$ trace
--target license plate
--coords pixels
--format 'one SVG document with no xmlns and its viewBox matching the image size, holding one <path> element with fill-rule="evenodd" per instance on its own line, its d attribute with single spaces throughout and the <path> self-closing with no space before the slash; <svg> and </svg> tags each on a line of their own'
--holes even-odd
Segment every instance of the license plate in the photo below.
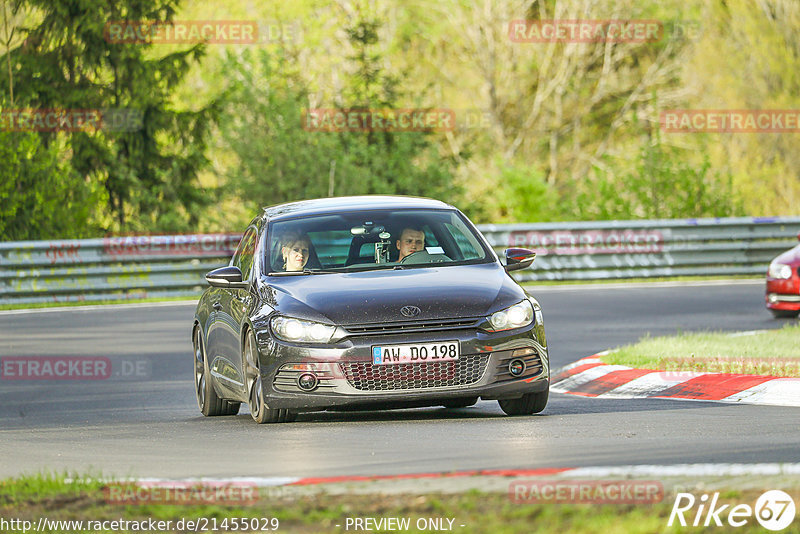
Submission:
<svg viewBox="0 0 800 534">
<path fill-rule="evenodd" d="M 413 344 L 383 345 L 372 347 L 373 365 L 385 365 L 407 363 L 421 363 L 459 360 L 460 346 L 458 341 L 446 341 L 444 342 Z"/>
</svg>

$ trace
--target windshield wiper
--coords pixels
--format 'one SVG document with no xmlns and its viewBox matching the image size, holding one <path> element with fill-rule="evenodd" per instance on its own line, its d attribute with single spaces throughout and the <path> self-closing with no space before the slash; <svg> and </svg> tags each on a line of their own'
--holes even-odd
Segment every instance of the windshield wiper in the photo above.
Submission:
<svg viewBox="0 0 800 534">
<path fill-rule="evenodd" d="M 341 271 L 317 270 L 305 269 L 302 271 L 289 271 L 271 272 L 267 275 L 272 276 L 294 276 L 305 275 L 328 274 L 334 274 L 343 272 Z"/>
<path fill-rule="evenodd" d="M 400 265 L 390 264 L 375 264 L 365 265 L 360 265 L 346 267 L 344 272 L 363 272 L 376 270 L 405 269 L 405 267 Z"/>
</svg>

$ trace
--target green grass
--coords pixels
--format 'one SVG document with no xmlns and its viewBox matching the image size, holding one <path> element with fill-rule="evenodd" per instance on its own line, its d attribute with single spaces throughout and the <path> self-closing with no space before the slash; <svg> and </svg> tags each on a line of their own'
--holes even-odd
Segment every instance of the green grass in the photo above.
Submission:
<svg viewBox="0 0 800 534">
<path fill-rule="evenodd" d="M 215 518 L 219 522 L 226 518 L 278 518 L 280 525 L 278 531 L 296 533 L 343 532 L 346 518 L 364 517 L 381 518 L 411 518 L 411 532 L 419 532 L 415 527 L 418 518 L 454 518 L 454 530 L 463 533 L 573 532 L 592 533 L 633 533 L 678 532 L 682 529 L 666 527 L 674 498 L 669 491 L 661 503 L 644 505 L 538 504 L 520 504 L 512 502 L 507 493 L 486 493 L 474 490 L 453 494 L 407 495 L 403 494 L 341 495 L 316 494 L 261 498 L 255 504 L 237 507 L 214 505 L 193 506 L 155 505 L 142 506 L 109 504 L 105 502 L 102 482 L 82 479 L 67 483 L 63 476 L 38 475 L 0 481 L 0 518 L 29 520 L 35 525 L 41 517 L 56 520 L 171 520 L 174 524 L 181 519 Z M 761 491 L 737 492 L 739 502 L 753 502 Z M 735 532 L 755 532 L 757 524 L 738 528 Z M 51 532 L 72 532 L 68 530 L 51 530 Z M 783 532 L 798 532 L 790 528 Z"/>
<path fill-rule="evenodd" d="M 640 368 L 671 371 L 719 372 L 766 375 L 785 377 L 800 377 L 800 324 L 790 324 L 779 330 L 772 330 L 751 335 L 735 335 L 719 332 L 683 334 L 677 336 L 647 337 L 634 344 L 622 347 L 600 358 L 606 363 Z"/>
</svg>

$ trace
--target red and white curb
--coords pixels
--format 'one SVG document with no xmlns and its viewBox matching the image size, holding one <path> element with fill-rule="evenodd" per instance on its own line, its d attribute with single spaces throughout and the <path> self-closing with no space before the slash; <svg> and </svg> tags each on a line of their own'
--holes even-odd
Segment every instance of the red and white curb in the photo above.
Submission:
<svg viewBox="0 0 800 534">
<path fill-rule="evenodd" d="M 786 378 L 758 375 L 653 370 L 606 364 L 599 358 L 608 352 L 603 352 L 577 361 L 555 372 L 551 377 L 550 391 L 583 396 L 620 399 L 629 398 L 662 398 L 786 406 L 800 406 L 800 378 Z"/>
<path fill-rule="evenodd" d="M 420 491 L 434 488 L 458 490 L 471 487 L 480 488 L 486 480 L 493 479 L 498 481 L 521 478 L 574 479 L 598 479 L 614 477 L 625 478 L 656 477 L 728 477 L 751 476 L 784 476 L 795 477 L 800 475 L 800 463 L 758 463 L 752 464 L 715 463 L 707 464 L 641 465 L 566 467 L 525 469 L 470 470 L 462 471 L 363 476 L 302 477 L 249 477 L 168 479 L 162 478 L 144 478 L 128 479 L 129 482 L 151 485 L 190 484 L 205 485 L 236 484 L 263 487 L 311 487 L 323 485 L 341 485 L 412 482 L 408 487 Z"/>
</svg>

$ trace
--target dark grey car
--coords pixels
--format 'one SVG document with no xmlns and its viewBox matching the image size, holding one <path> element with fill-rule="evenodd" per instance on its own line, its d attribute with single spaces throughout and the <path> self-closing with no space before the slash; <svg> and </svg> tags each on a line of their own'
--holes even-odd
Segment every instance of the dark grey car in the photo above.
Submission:
<svg viewBox="0 0 800 534">
<path fill-rule="evenodd" d="M 549 363 L 540 305 L 513 280 L 508 271 L 530 266 L 534 253 L 524 249 L 506 249 L 504 266 L 480 233 L 458 209 L 436 200 L 406 197 L 365 196 L 310 200 L 269 207 L 249 224 L 229 265 L 206 274 L 210 286 L 198 302 L 193 327 L 196 393 L 203 415 L 233 415 L 245 401 L 257 423 L 293 421 L 297 413 L 330 409 L 381 409 L 440 405 L 452 408 L 470 406 L 480 399 L 496 399 L 509 416 L 542 412 L 549 397 Z M 415 234 L 424 243 L 411 253 L 404 249 L 399 237 Z M 298 262 L 286 257 L 295 250 Z"/>
</svg>

